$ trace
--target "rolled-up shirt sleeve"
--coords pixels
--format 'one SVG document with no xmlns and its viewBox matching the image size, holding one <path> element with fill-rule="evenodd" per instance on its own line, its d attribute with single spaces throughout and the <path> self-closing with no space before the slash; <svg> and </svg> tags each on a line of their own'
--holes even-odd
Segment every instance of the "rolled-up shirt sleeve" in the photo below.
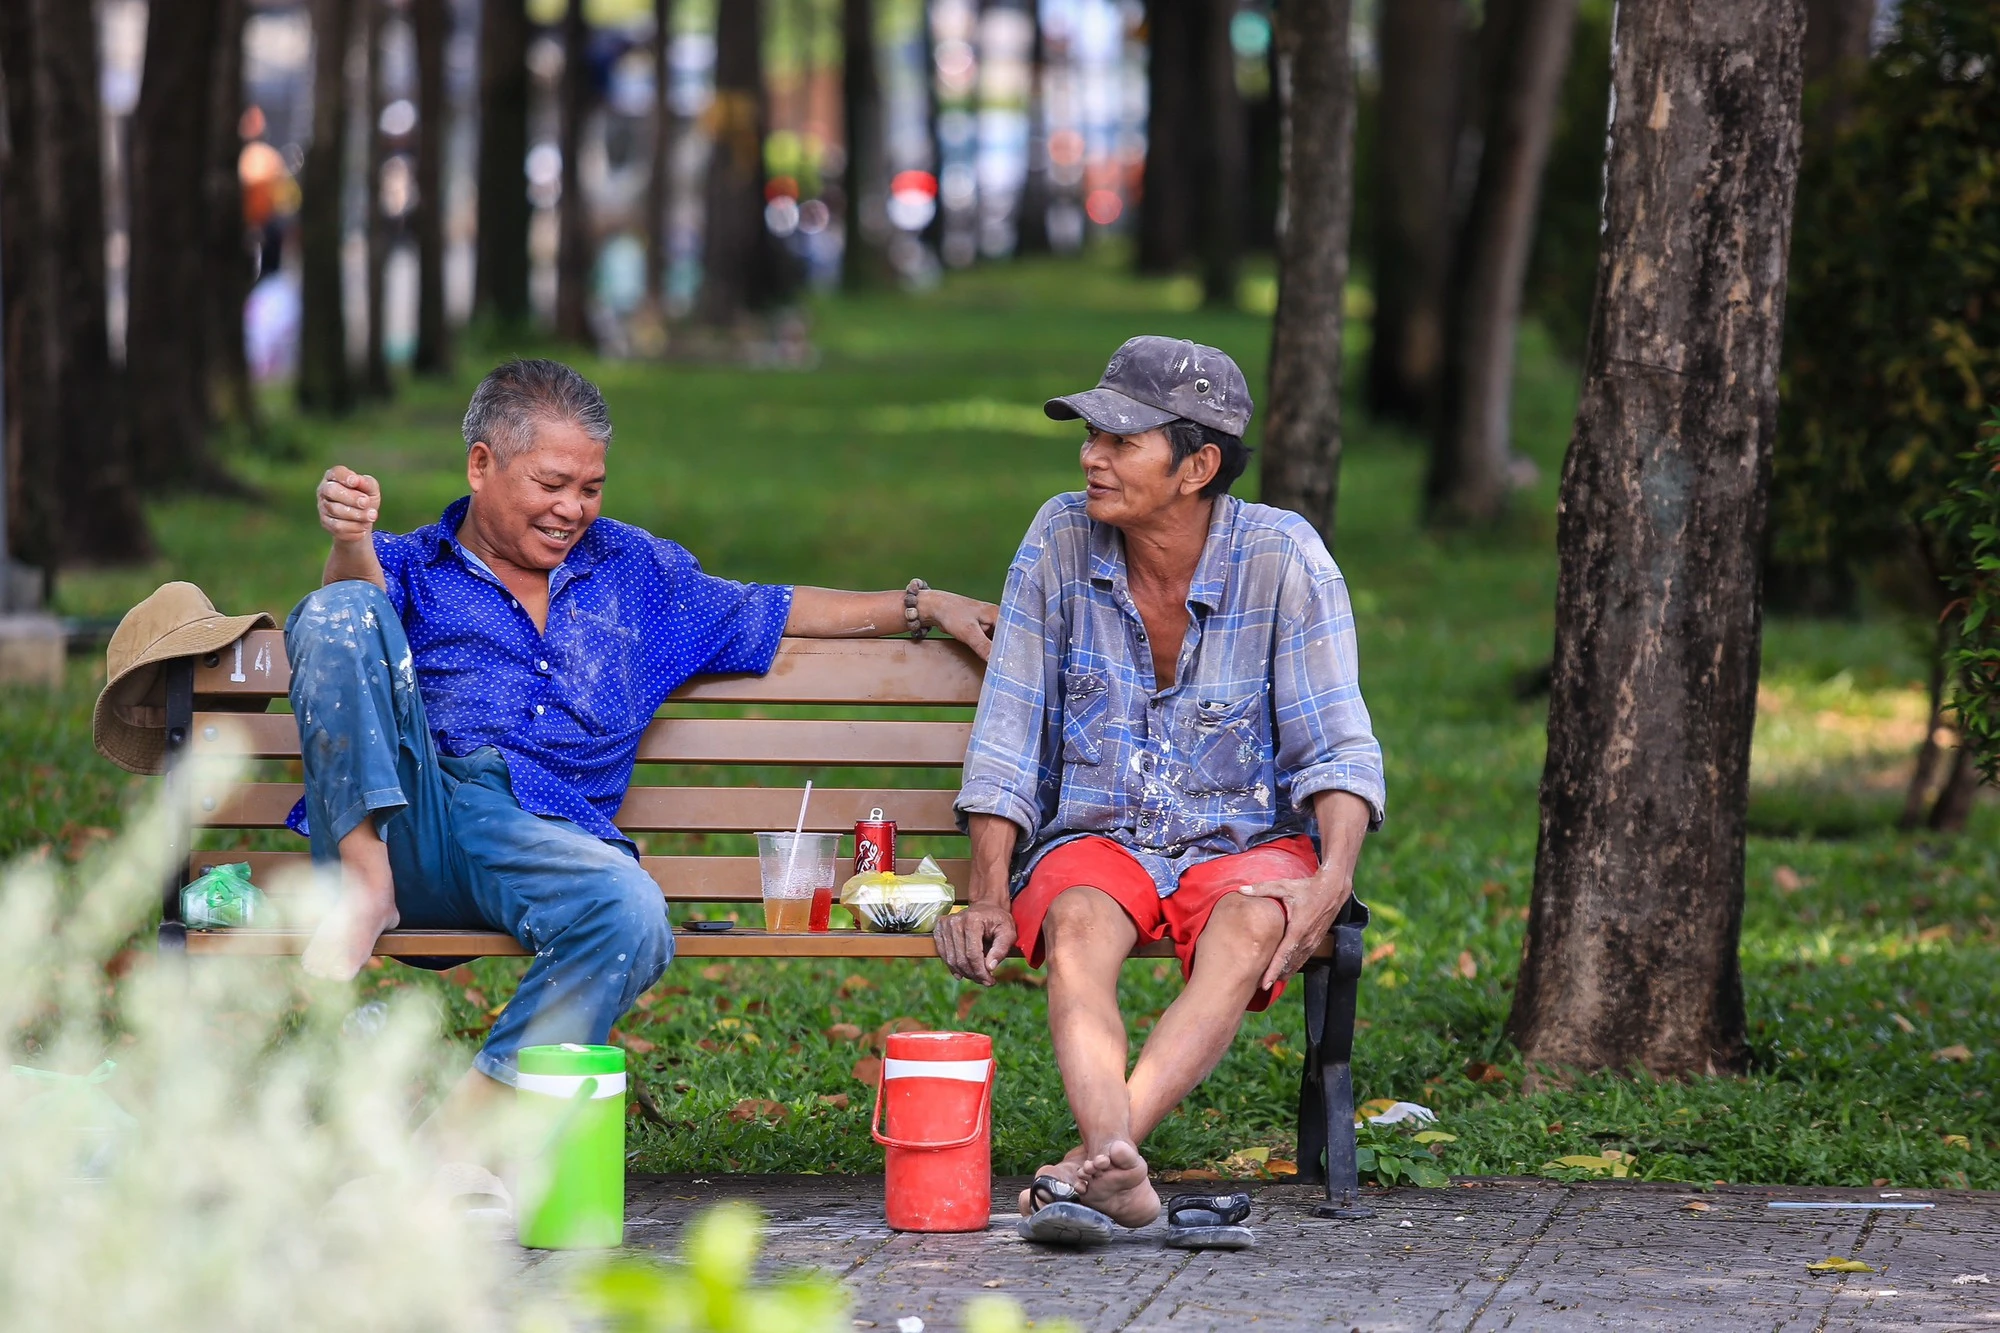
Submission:
<svg viewBox="0 0 2000 1333">
<path fill-rule="evenodd" d="M 1345 580 L 1323 551 L 1291 572 L 1282 586 L 1272 677 L 1277 770 L 1289 776 L 1290 799 L 1304 813 L 1311 814 L 1311 798 L 1327 790 L 1349 791 L 1369 804 L 1371 830 L 1380 826 L 1385 814 L 1386 791 L 1381 754 L 1360 689 L 1355 627 Z"/>
<path fill-rule="evenodd" d="M 954 805 L 962 828 L 973 814 L 998 815 L 1020 827 L 1023 840 L 1033 837 L 1043 821 L 1039 795 L 1044 784 L 1052 782 L 1044 740 L 1050 706 L 1048 616 L 1050 612 L 1039 575 L 1039 551 L 1030 540 L 1010 568 L 963 771 L 962 789 Z"/>
</svg>

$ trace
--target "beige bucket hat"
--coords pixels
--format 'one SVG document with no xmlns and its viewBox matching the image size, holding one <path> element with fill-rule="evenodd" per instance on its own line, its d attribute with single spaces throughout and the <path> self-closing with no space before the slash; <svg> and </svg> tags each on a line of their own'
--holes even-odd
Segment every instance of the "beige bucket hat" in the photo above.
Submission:
<svg viewBox="0 0 2000 1333">
<path fill-rule="evenodd" d="M 268 613 L 222 616 L 200 588 L 188 582 L 169 582 L 124 615 L 107 647 L 108 681 L 96 701 L 92 734 L 97 751 L 119 766 L 135 773 L 156 774 L 164 771 L 166 714 L 163 664 L 169 660 L 219 651 L 254 629 L 276 627 Z M 263 710 L 266 700 L 197 699 L 197 706 Z"/>
</svg>

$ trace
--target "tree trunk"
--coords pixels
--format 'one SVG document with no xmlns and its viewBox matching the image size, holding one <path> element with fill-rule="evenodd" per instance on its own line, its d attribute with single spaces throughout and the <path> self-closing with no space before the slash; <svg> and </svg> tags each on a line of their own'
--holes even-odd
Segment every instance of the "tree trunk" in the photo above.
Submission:
<svg viewBox="0 0 2000 1333">
<path fill-rule="evenodd" d="M 450 115 L 444 68 L 451 18 L 446 0 L 412 0 L 419 106 L 416 178 L 417 188 L 416 225 L 419 266 L 417 340 L 411 368 L 418 375 L 449 376 L 452 358 L 444 292 L 444 223 L 447 205 L 444 186 L 444 166 Z"/>
<path fill-rule="evenodd" d="M 477 220 L 474 317 L 508 332 L 524 329 L 530 318 L 528 243 L 530 209 L 525 180 L 530 82 L 526 59 L 529 31 L 523 0 L 484 0 L 481 37 L 477 185 Z"/>
<path fill-rule="evenodd" d="M 1458 87 L 1465 51 L 1463 0 L 1397 0 L 1383 8 L 1380 19 L 1373 250 L 1374 309 L 1367 384 L 1368 409 L 1377 417 L 1415 427 L 1430 424 L 1443 360 L 1445 287 L 1451 256 L 1452 174 L 1460 111 Z"/>
<path fill-rule="evenodd" d="M 1510 488 L 1510 422 L 1516 343 L 1524 283 L 1533 241 L 1541 181 L 1552 137 L 1577 0 L 1494 0 L 1487 8 L 1485 40 L 1495 43 L 1477 180 L 1456 242 L 1438 423 L 1434 431 L 1425 505 L 1431 521 L 1449 524 L 1487 524 L 1502 514 Z"/>
<path fill-rule="evenodd" d="M 356 0 L 362 7 L 362 48 L 366 57 L 366 71 L 362 81 L 362 115 L 359 120 L 366 151 L 364 234 L 366 249 L 366 298 L 367 335 L 363 390 L 370 398 L 387 399 L 393 395 L 386 345 L 386 267 L 391 244 L 390 220 L 383 213 L 382 182 L 388 157 L 387 145 L 378 123 L 387 98 L 383 42 L 388 0 Z"/>
<path fill-rule="evenodd" d="M 877 66 L 874 0 L 842 0 L 844 138 L 846 151 L 842 283 L 850 292 L 886 286 L 892 276 L 887 256 L 889 235 L 884 114 Z"/>
<path fill-rule="evenodd" d="M 1198 174 L 1194 166 L 1194 149 L 1203 139 L 1200 46 L 1203 10 L 1212 0 L 1148 0 L 1148 101 L 1147 150 L 1138 223 L 1137 266 L 1142 273 L 1161 274 L 1177 271 L 1195 252 L 1200 204 Z"/>
<path fill-rule="evenodd" d="M 1201 262 L 1205 305 L 1232 310 L 1236 304 L 1247 199 L 1248 133 L 1246 111 L 1235 81 L 1235 56 L 1229 28 L 1237 11 L 1236 0 L 1203 0 L 1199 21 L 1201 25 L 1199 65 L 1201 96 L 1198 195 L 1200 200 Z M 1339 240 L 1345 255 L 1347 225 L 1343 216 Z M 1351 137 L 1351 126 L 1341 132 Z"/>
<path fill-rule="evenodd" d="M 1980 784 L 1980 778 L 1972 749 L 1961 737 L 1952 757 L 1949 773 L 1929 816 L 1928 825 L 1932 831 L 1958 833 L 1965 830 Z"/>
<path fill-rule="evenodd" d="M 348 366 L 341 255 L 343 232 L 342 188 L 345 132 L 348 114 L 344 68 L 351 43 L 354 5 L 366 0 L 313 0 L 314 62 L 312 137 L 302 170 L 299 221 L 302 254 L 300 354 L 296 391 L 299 407 L 309 412 L 341 414 L 353 407 L 354 387 Z"/>
<path fill-rule="evenodd" d="M 1806 0 L 1807 16 L 1803 52 L 1806 110 L 1805 128 L 1809 151 L 1815 151 L 1852 119 L 1854 83 L 1865 70 L 1870 53 L 1870 36 L 1877 6 L 1876 0 Z"/>
<path fill-rule="evenodd" d="M 1924 735 L 1919 747 L 1910 781 L 1906 789 L 1904 806 L 1896 827 L 1905 831 L 1913 831 L 1924 826 L 1926 806 L 1939 762 L 1945 752 L 1937 739 L 1948 732 L 1947 672 L 1946 663 L 1953 637 L 1949 617 L 1939 616 L 1936 620 L 1933 655 L 1930 664 L 1927 719 Z"/>
<path fill-rule="evenodd" d="M 1530 1065 L 1650 1071 L 1659 1076 L 1740 1070 L 1747 1055 L 1739 954 L 1750 752 L 1760 657 L 1760 548 L 1766 517 L 1791 212 L 1799 158 L 1802 0 L 1692 7 L 1679 0 L 1620 0 L 1614 38 L 1603 241 L 1583 391 L 1562 480 L 1555 652 L 1535 885 L 1524 956 L 1508 1028 Z"/>
<path fill-rule="evenodd" d="M 204 338 L 209 360 L 211 415 L 256 434 L 259 429 L 259 414 L 244 346 L 244 306 L 255 279 L 255 259 L 246 230 L 238 165 L 242 144 L 239 125 L 244 108 L 242 63 L 244 30 L 249 10 L 246 0 L 218 0 L 208 125 L 203 205 L 206 218 L 207 317 Z"/>
<path fill-rule="evenodd" d="M 1301 513 L 1332 546 L 1340 459 L 1343 315 L 1352 197 L 1354 90 L 1349 44 L 1350 0 L 1289 0 L 1278 9 L 1282 187 L 1277 244 L 1278 300 L 1273 323 L 1269 397 L 1263 431 L 1262 501 Z"/>
<path fill-rule="evenodd" d="M 673 0 L 654 0 L 655 36 L 653 55 L 654 88 L 652 152 L 647 194 L 645 298 L 648 309 L 656 315 L 664 314 L 667 271 L 671 261 L 671 228 L 673 152 L 678 130 L 669 94 L 671 75 L 671 28 Z"/>
<path fill-rule="evenodd" d="M 150 543 L 118 420 L 115 373 L 110 362 L 105 318 L 104 217 L 96 28 L 93 7 L 60 0 L 32 0 L 10 6 L 0 25 L 0 53 L 7 82 L 4 241 L 6 337 L 10 545 L 49 575 L 64 564 L 130 561 L 150 554 Z"/>
<path fill-rule="evenodd" d="M 769 308 L 781 294 L 780 257 L 763 219 L 765 179 L 762 146 L 767 135 L 768 112 L 761 65 L 763 26 L 760 0 L 741 0 L 719 6 L 716 23 L 715 98 L 708 113 L 713 141 L 706 185 L 703 271 L 698 310 L 703 322 L 720 329 L 734 326 L 748 313 Z"/>
<path fill-rule="evenodd" d="M 127 396 L 134 464 L 143 487 L 210 483 L 217 469 L 208 460 L 210 365 L 204 314 L 214 299 L 201 260 L 211 242 L 205 196 L 218 0 L 162 0 L 150 10 L 140 97 L 131 120 L 130 147 L 128 309 L 126 342 Z"/>
<path fill-rule="evenodd" d="M 1051 245 L 1047 223 L 1050 195 L 1048 144 L 1048 110 L 1046 94 L 1046 37 L 1038 0 L 1032 0 L 1026 11 L 1032 27 L 1029 68 L 1027 165 L 1018 207 L 1016 250 L 1017 255 L 1040 255 L 1050 253 Z"/>
<path fill-rule="evenodd" d="M 589 62 L 590 27 L 584 13 L 584 0 L 569 0 L 562 29 L 564 60 L 560 91 L 560 129 L 561 179 L 555 332 L 562 340 L 587 346 L 594 343 L 589 316 L 590 289 L 595 255 L 589 211 L 580 181 L 580 160 L 583 131 L 593 103 Z"/>
</svg>

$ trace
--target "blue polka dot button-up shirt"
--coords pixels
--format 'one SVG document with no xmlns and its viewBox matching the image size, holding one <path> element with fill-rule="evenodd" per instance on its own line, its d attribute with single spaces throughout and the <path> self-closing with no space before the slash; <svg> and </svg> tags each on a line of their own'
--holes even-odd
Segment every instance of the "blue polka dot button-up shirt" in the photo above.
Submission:
<svg viewBox="0 0 2000 1333">
<path fill-rule="evenodd" d="M 376 532 L 374 542 L 392 602 L 408 635 L 422 699 L 440 753 L 459 757 L 489 745 L 505 756 L 515 797 L 525 811 L 569 819 L 602 839 L 624 839 L 611 820 L 624 799 L 643 731 L 665 699 L 691 676 L 707 673 L 762 673 L 769 670 L 790 612 L 792 587 L 745 584 L 707 575 L 685 548 L 631 525 L 604 518 L 595 519 L 549 578 L 549 608 L 544 633 L 493 574 L 455 539 L 470 503 L 463 497 L 446 509 L 438 522 L 401 535 Z"/>
</svg>

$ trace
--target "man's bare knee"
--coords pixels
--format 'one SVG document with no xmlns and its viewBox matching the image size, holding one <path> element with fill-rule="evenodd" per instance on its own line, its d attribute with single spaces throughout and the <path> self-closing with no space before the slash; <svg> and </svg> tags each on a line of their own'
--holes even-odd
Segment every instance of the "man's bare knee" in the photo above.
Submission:
<svg viewBox="0 0 2000 1333">
<path fill-rule="evenodd" d="M 1201 945 L 1204 949 L 1211 940 L 1226 941 L 1228 955 L 1248 965 L 1254 962 L 1257 971 L 1267 964 L 1282 942 L 1287 926 L 1287 918 L 1283 907 L 1275 900 L 1232 893 L 1223 897 L 1214 908 L 1201 934 Z"/>
<path fill-rule="evenodd" d="M 1078 886 L 1066 890 L 1054 899 L 1044 917 L 1042 932 L 1044 954 L 1051 967 L 1094 960 L 1118 940 L 1119 927 L 1126 924 L 1124 909 L 1107 894 L 1093 887 Z"/>
</svg>

